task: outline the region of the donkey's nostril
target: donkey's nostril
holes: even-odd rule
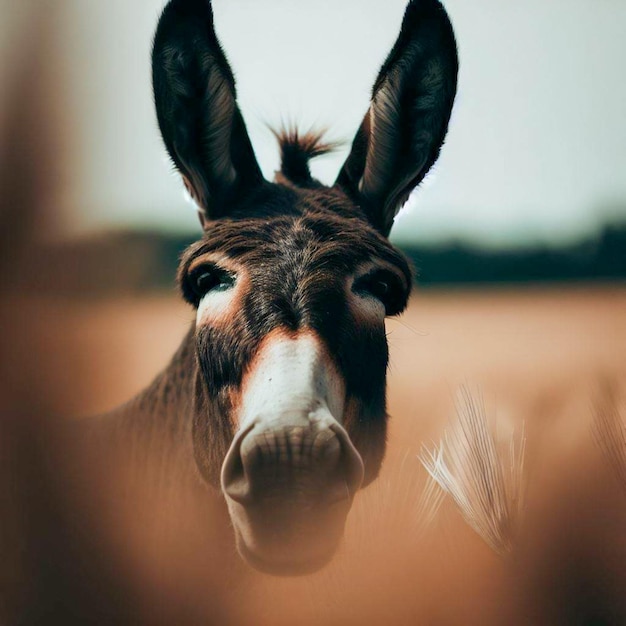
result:
[[[330,425],[330,429],[335,433],[341,445],[343,464],[344,474],[351,497],[357,492],[363,483],[364,475],[364,465],[361,456],[343,427],[336,423]]]
[[[241,453],[241,446],[246,437],[254,427],[253,425],[238,434],[233,441],[222,466],[221,479],[222,489],[224,493],[237,502],[244,502],[249,495],[249,488],[246,477],[246,471],[243,464]]]
[[[322,462],[331,457],[338,459],[341,452],[341,444],[335,433],[331,429],[327,429],[320,431],[315,437],[312,446],[312,453],[314,458]]]
[[[307,426],[284,426],[265,429],[258,424],[236,438],[225,460],[222,472],[222,487],[225,495],[244,505],[251,505],[274,499],[294,503],[302,500],[331,503],[350,498],[360,486],[363,474],[362,461],[342,427],[311,424]]]

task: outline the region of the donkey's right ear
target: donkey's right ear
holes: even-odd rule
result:
[[[232,205],[262,183],[263,177],[255,156],[242,116],[237,106],[234,77],[215,34],[212,9],[210,0],[171,0],[164,9],[155,34],[152,61],[153,88],[159,126],[167,149],[175,165],[180,172],[190,193],[198,205],[202,223],[225,216]]]
[[[381,69],[374,86],[370,107],[353,142],[352,149],[337,179],[337,184],[352,196],[364,209],[371,223],[385,236],[389,234],[396,214],[415,186],[419,184],[436,160],[445,137],[456,93],[458,66],[456,43],[451,23],[439,0],[410,0],[405,13],[399,37]]]

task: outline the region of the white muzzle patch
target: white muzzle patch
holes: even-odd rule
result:
[[[242,400],[239,413],[239,430],[245,430],[254,424],[263,426],[306,425],[321,421],[342,424],[345,390],[342,378],[318,338],[309,332],[292,337],[281,333],[271,336],[266,339],[243,382],[242,391]]]

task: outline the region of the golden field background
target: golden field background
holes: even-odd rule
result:
[[[183,489],[156,502],[140,495],[124,513],[125,503],[115,503],[104,529],[115,539],[112,558],[145,582],[151,607],[180,602],[190,611],[189,623],[280,624],[620,624],[626,613],[626,495],[592,437],[593,412],[607,386],[612,388],[624,416],[626,365],[626,290],[620,286],[581,285],[551,288],[416,291],[406,315],[388,322],[391,362],[389,376],[390,431],[387,456],[380,478],[357,497],[340,554],[322,572],[303,578],[277,579],[255,573],[237,559],[219,498],[202,486],[182,496]],[[174,295],[138,298],[37,302],[39,324],[32,325],[30,341],[46,352],[45,372],[31,368],[33,385],[45,385],[35,392],[50,399],[52,410],[78,417],[106,411],[139,391],[167,362],[188,327],[193,312]],[[427,477],[417,457],[423,444],[432,447],[455,416],[457,389],[463,385],[482,398],[494,434],[504,441],[523,426],[527,440],[524,473],[525,501],[512,553],[498,557],[464,521],[450,498],[446,498],[429,527],[420,526],[420,500]]]
[[[488,399],[493,395],[494,407],[518,420],[545,413],[544,427],[570,406],[583,408],[581,404],[602,379],[626,375],[626,289],[618,285],[582,285],[577,286],[436,290],[416,291],[405,315],[387,321],[390,350],[389,395],[392,425],[417,423],[421,429],[440,424],[451,408],[456,387],[465,383],[480,385]],[[49,345],[51,358],[59,359],[58,366],[52,366],[52,386],[62,386],[65,380],[75,381],[76,394],[67,408],[72,416],[84,416],[110,410],[144,388],[167,363],[193,320],[193,310],[175,295],[156,295],[151,296],[84,300],[47,299],[42,306],[47,321],[38,330],[45,345]],[[68,354],[62,347],[68,339],[83,349],[77,354]]]

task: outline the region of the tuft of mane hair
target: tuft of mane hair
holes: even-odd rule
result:
[[[311,130],[301,135],[297,128],[292,127],[272,131],[278,140],[281,156],[281,168],[276,174],[276,182],[291,184],[306,187],[316,187],[321,184],[310,175],[309,160],[329,153],[341,146],[340,142],[329,142],[324,139],[325,131],[315,131]]]

